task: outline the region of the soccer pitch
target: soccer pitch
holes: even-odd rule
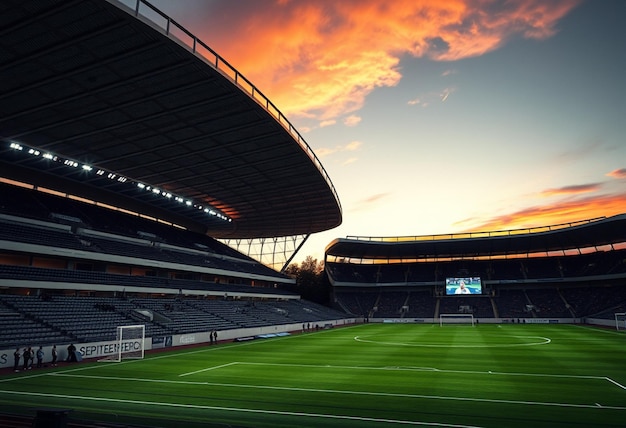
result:
[[[167,427],[183,426],[190,427],[397,427],[401,426],[436,427],[623,427],[626,420],[626,335],[615,331],[570,325],[477,325],[364,324],[340,329],[151,354],[144,359],[112,363],[82,363],[18,373],[0,378],[0,405],[3,411],[26,411],[41,408],[73,409],[69,414],[69,421],[93,418],[115,423]]]

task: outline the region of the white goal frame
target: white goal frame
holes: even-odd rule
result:
[[[145,352],[145,325],[131,325],[117,326],[115,345],[115,353],[99,359],[98,362],[121,362],[122,360],[133,359],[143,359]]]
[[[445,324],[471,324],[472,328],[475,326],[475,320],[473,314],[452,313],[454,314],[439,314],[439,322],[441,328]],[[448,322],[444,321],[446,319],[450,319],[453,321]]]
[[[615,322],[616,330],[626,330],[626,312],[624,312],[614,313],[615,317]],[[620,323],[622,324],[620,328]]]

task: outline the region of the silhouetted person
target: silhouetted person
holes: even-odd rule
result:
[[[51,352],[52,354],[52,358],[51,365],[56,367],[57,363],[58,354],[57,350],[56,345],[54,345]]]
[[[77,361],[76,354],[76,347],[72,344],[70,344],[67,349],[68,350],[68,354],[67,361],[71,362],[75,362]]]
[[[42,346],[40,346],[36,353],[37,363],[37,368],[41,368],[43,365],[44,352]]]
[[[17,347],[14,353],[14,371],[17,372],[19,371],[19,363],[21,355],[19,347],[18,349]]]
[[[23,361],[23,370],[27,370],[29,366],[30,352],[30,348],[24,348],[23,355],[22,353]]]

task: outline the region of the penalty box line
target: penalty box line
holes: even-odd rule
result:
[[[515,400],[463,397],[418,394],[362,391],[309,388],[287,387],[264,385],[236,384],[209,382],[201,381],[200,382],[176,380],[116,377],[98,376],[56,373],[50,375],[57,376],[134,382],[139,382],[173,384],[185,384],[190,385],[248,389],[271,390],[333,394],[344,395],[390,397],[460,402],[477,402],[499,404],[508,404],[528,406],[557,407],[563,408],[598,409],[607,409],[625,411],[626,407],[620,406],[607,406],[596,403],[592,404],[583,404],[552,402],[545,402],[522,400]],[[23,394],[30,394],[25,392],[19,392]],[[8,393],[12,391],[0,391]],[[88,397],[91,398],[98,399],[98,397]]]
[[[209,367],[191,372],[180,374],[179,377],[183,377],[199,373],[210,371],[235,365],[277,366],[284,367],[311,368],[319,368],[349,370],[370,370],[431,372],[465,374],[473,375],[535,377],[550,378],[572,379],[593,380],[599,380],[608,382],[616,386],[621,389],[626,390],[626,386],[623,385],[609,377],[605,376],[581,375],[550,374],[534,373],[507,372],[493,371],[471,371],[439,369],[431,367],[408,367],[394,366],[378,367],[356,366],[318,365],[284,363],[268,363],[246,362],[232,362],[222,365]]]

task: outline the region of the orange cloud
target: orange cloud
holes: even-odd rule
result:
[[[606,195],[596,196],[558,203],[553,205],[531,207],[516,212],[495,217],[467,231],[490,231],[537,227],[561,224],[589,219],[626,213],[626,195],[620,194],[618,195]],[[470,223],[472,219],[468,219],[458,224],[465,224]]]
[[[623,169],[621,169],[614,170],[605,175],[618,179],[626,179],[626,168],[622,168]]]
[[[601,184],[597,183],[589,183],[591,184],[576,185],[566,186],[559,188],[548,189],[541,192],[541,196],[553,196],[568,195],[586,193],[595,191],[600,190]]]
[[[541,39],[554,35],[557,22],[578,4],[576,0],[502,2],[479,0],[398,0],[383,2],[378,0],[306,1],[279,0],[273,3],[247,2],[242,8],[240,2],[232,2],[208,13],[204,24],[205,34],[198,34],[245,75],[288,116],[303,116],[322,121],[349,114],[361,108],[367,95],[376,88],[396,85],[402,77],[399,65],[402,56],[426,57],[440,61],[450,61],[481,55],[498,48],[513,36]],[[236,17],[226,20],[223,16]]]

